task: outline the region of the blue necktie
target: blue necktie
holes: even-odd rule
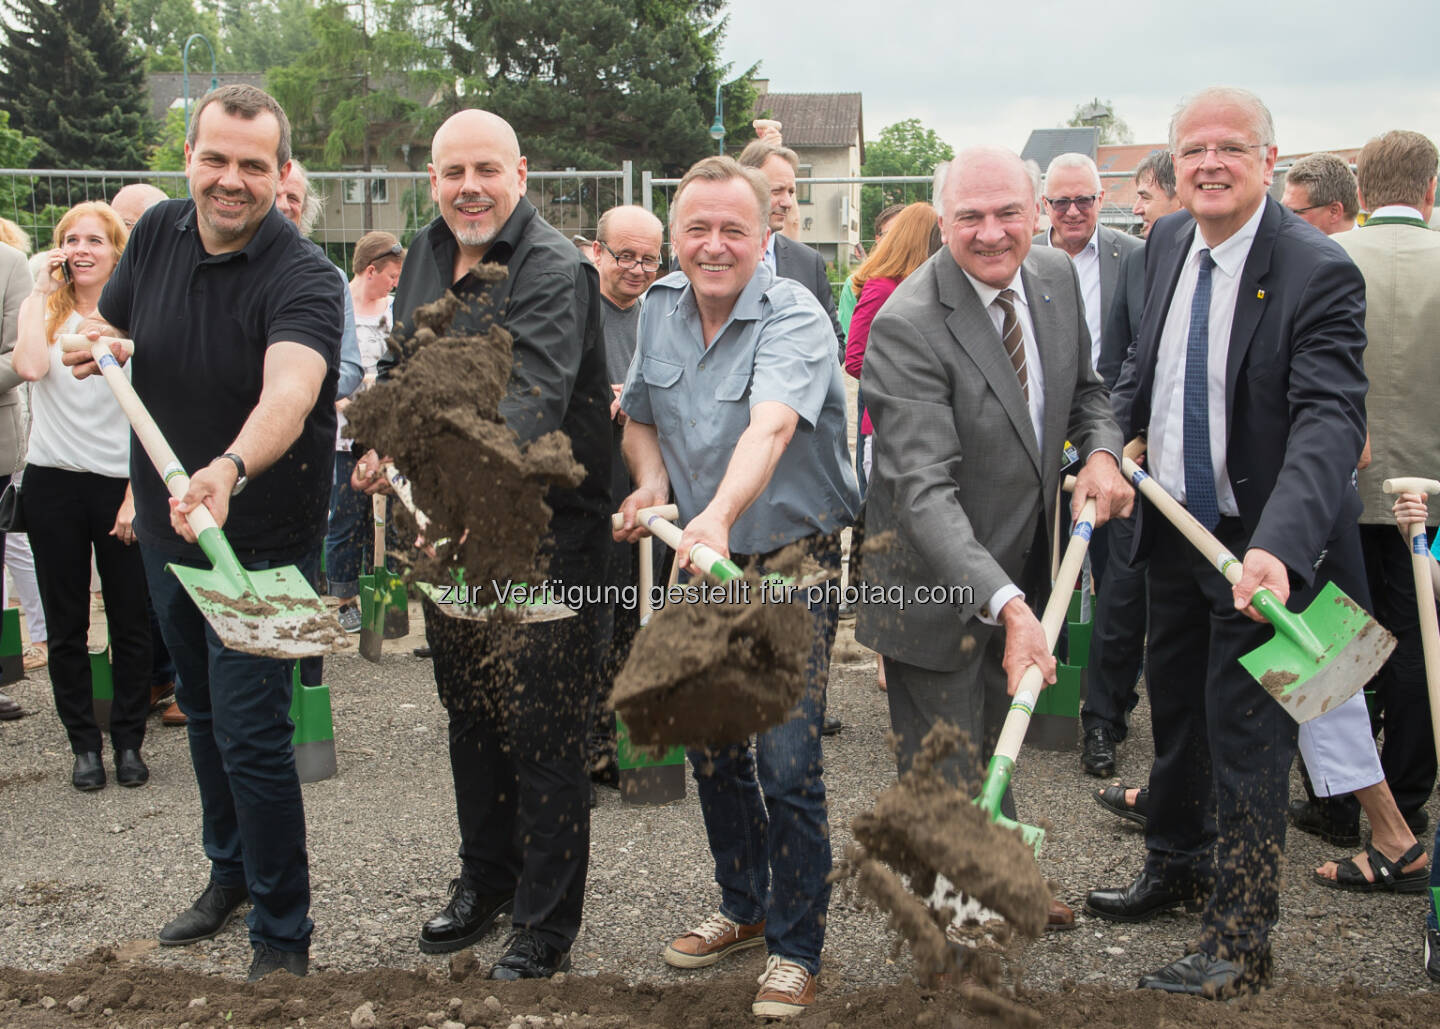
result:
[[[1208,249],[1199,251],[1199,270],[1192,303],[1186,356],[1183,411],[1183,463],[1188,510],[1207,530],[1214,530],[1219,520],[1218,500],[1211,457],[1208,400],[1208,344],[1211,291],[1211,270],[1215,265]]]

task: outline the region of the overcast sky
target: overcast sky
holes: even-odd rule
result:
[[[739,73],[756,61],[776,92],[862,92],[865,136],[873,140],[884,126],[915,116],[956,148],[984,142],[1021,149],[1031,129],[1063,125],[1077,105],[1094,97],[1111,100],[1139,143],[1163,141],[1178,98],[1209,85],[1239,85],[1257,92],[1274,114],[1281,153],[1358,146],[1380,131],[1406,127],[1440,140],[1440,63],[1437,59],[1437,6],[1433,0],[1363,0],[1338,4],[1288,4],[1255,0],[1214,0],[1201,6],[1142,2],[1083,5],[1042,0],[1005,3],[944,0],[730,0],[725,56]],[[1358,19],[1353,28],[1342,24],[1343,11]]]

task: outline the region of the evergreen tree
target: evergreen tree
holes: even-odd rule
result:
[[[9,111],[12,128],[41,139],[31,167],[122,169],[143,169],[150,130],[143,76],[143,57],[126,38],[124,17],[116,13],[114,0],[3,0],[6,24],[0,50],[0,107]]]
[[[213,11],[199,9],[192,0],[116,0],[117,10],[125,16],[131,41],[143,51],[147,72],[178,72],[184,67],[183,54],[185,42],[194,34],[202,34],[216,50],[217,65],[221,56],[219,23]],[[190,51],[190,67],[193,72],[209,73],[210,53],[197,41]]]
[[[715,86],[725,69],[718,67],[718,50],[724,29],[723,0],[534,0],[519,4],[503,0],[445,0],[454,34],[447,46],[453,67],[466,81],[465,103],[482,105],[506,118],[515,128],[531,166],[538,169],[616,167],[626,158],[663,175],[676,175],[714,148],[709,138]],[[727,125],[733,125],[736,139],[750,118],[754,95],[747,74],[725,91]]]

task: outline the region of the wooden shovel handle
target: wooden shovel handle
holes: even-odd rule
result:
[[[372,573],[379,575],[384,568],[385,556],[386,500],[383,495],[377,493],[372,496],[372,516],[374,531]]]
[[[423,533],[428,526],[429,522],[428,517],[416,507],[408,479],[397,469],[393,463],[387,463],[383,470],[386,477],[400,502],[415,519],[418,526]]]
[[[111,342],[124,343],[128,352],[133,353],[132,341],[105,336],[93,342],[83,335],[62,333],[58,341],[64,351],[90,350],[113,394],[171,495],[181,500],[188,491],[190,479],[110,350]],[[217,526],[208,508],[202,503],[186,514],[186,518],[193,531],[198,535]]]
[[[86,336],[82,334],[62,333],[57,336],[57,341],[63,352],[92,351],[92,341]],[[108,336],[101,336],[96,342],[106,345],[107,350],[111,344],[120,344],[127,359],[133,355],[134,351],[133,341],[127,338]]]
[[[637,524],[641,522],[645,516],[652,514],[658,514],[663,518],[673,522],[679,519],[678,505],[669,504],[640,509],[637,513]],[[623,513],[615,512],[611,518],[612,530],[622,529],[624,522]]]
[[[648,530],[678,553],[683,533],[682,529],[665,518],[663,508],[643,509],[641,515],[642,522]],[[690,560],[704,572],[710,573],[717,563],[729,561],[724,556],[707,544],[699,543],[692,547],[689,554]]]
[[[1410,493],[1420,494],[1427,497],[1440,493],[1440,481],[1418,477],[1386,478],[1382,484],[1382,491],[1387,494]]]
[[[1233,585],[1239,582],[1243,574],[1240,560],[1222,544],[1187,510],[1135,463],[1129,455],[1122,457],[1122,470],[1147,500],[1189,540],[1218,571]]]
[[[1407,525],[1407,537],[1410,545],[1412,572],[1416,593],[1427,684],[1432,714],[1432,730],[1437,757],[1440,757],[1440,622],[1437,618],[1425,524],[1421,521]],[[1385,493],[1416,493],[1426,496],[1440,493],[1440,481],[1409,477],[1383,480],[1382,488]]]

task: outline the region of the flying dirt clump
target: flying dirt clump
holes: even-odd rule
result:
[[[569,437],[555,430],[523,446],[498,409],[509,387],[514,360],[511,334],[497,324],[475,335],[450,335],[452,320],[465,305],[449,291],[443,298],[415,310],[411,338],[390,343],[406,357],[388,378],[357,396],[346,412],[349,434],[391,459],[410,482],[415,503],[431,520],[425,535],[436,553],[419,555],[411,577],[448,586],[461,570],[465,583],[487,589],[490,582],[537,583],[545,578],[540,549],[552,512],[544,497],[551,486],[574,487],[584,478],[584,468],[574,460]],[[492,282],[505,278],[505,268],[478,264],[472,272]]]
[[[855,816],[851,826],[855,840],[835,878],[855,877],[860,893],[888,914],[890,925],[909,943],[921,976],[934,977],[953,970],[962,952],[948,943],[945,930],[954,915],[949,906],[937,910],[926,903],[941,875],[957,889],[1002,916],[1013,930],[1034,938],[1044,930],[1051,893],[1036,864],[1032,850],[1017,833],[994,824],[971,800],[947,781],[939,769],[940,762],[958,747],[961,733],[953,726],[941,721],[927,735],[910,768],[895,785],[877,795],[873,809]]]
[[[726,596],[692,603],[672,603],[658,611],[637,635],[625,665],[616,680],[612,701],[637,746],[656,747],[680,744],[696,747],[740,742],[786,720],[804,693],[806,664],[811,648],[811,617],[803,604],[771,598],[759,579],[749,577],[727,583]]]

